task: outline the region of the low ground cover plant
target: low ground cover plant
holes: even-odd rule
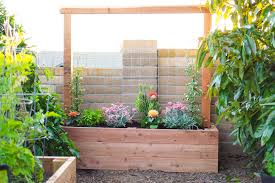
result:
[[[197,129],[199,125],[197,121],[187,112],[187,108],[186,105],[180,102],[172,103],[173,102],[168,102],[168,104],[166,106],[165,113],[164,111],[163,123],[166,128],[183,129]]]
[[[129,106],[124,105],[120,103],[116,103],[118,104],[111,104],[111,106],[109,107],[104,107],[102,108],[107,126],[110,127],[118,127],[116,128],[126,127],[127,122],[128,123],[131,123],[132,118],[133,118],[136,111],[135,107],[131,109]]]
[[[79,126],[84,126],[88,127],[89,126],[93,127],[103,125],[104,123],[104,118],[102,110],[98,109],[86,109],[81,112],[80,118],[76,125]]]

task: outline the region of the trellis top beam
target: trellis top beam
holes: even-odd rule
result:
[[[61,8],[60,11],[61,14],[174,14],[195,13],[210,13],[207,7],[200,5],[195,6],[193,5],[187,5],[185,6],[161,6],[141,7],[117,7],[105,8],[107,7],[101,8]]]

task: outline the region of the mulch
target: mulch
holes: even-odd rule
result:
[[[219,169],[219,173],[171,173],[159,171],[148,170],[144,171],[136,170],[122,171],[100,170],[77,170],[77,182],[80,183],[221,183],[225,182],[242,183],[260,183],[260,178],[255,175],[256,169],[247,167],[247,163],[250,162],[248,158],[241,156],[235,156],[233,157],[228,157],[221,159],[219,163],[220,167]]]

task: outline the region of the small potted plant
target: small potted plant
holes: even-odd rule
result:
[[[267,152],[265,153],[264,166],[264,173],[261,174],[261,179],[263,183],[274,183],[275,181],[275,150],[271,151],[273,152]]]

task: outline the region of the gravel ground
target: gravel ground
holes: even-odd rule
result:
[[[144,171],[133,170],[125,171],[120,171],[98,170],[77,170],[77,177],[78,183],[221,183],[225,182],[244,183],[256,183],[260,182],[260,179],[254,175],[255,169],[247,168],[246,169],[247,159],[243,157],[229,157],[220,161],[220,166],[218,174],[212,173],[170,173],[159,171],[150,171],[152,170]]]

